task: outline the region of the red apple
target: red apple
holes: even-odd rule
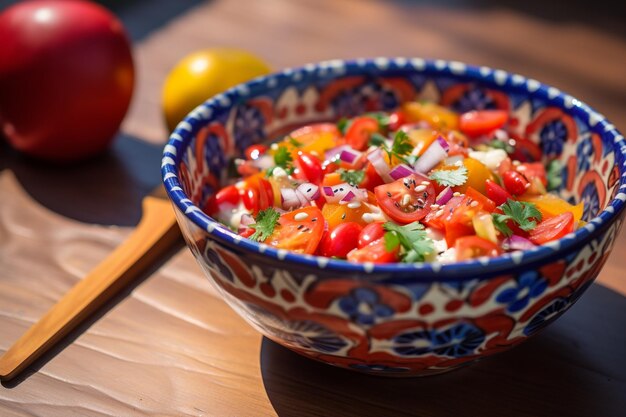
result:
[[[105,150],[114,137],[130,103],[134,81],[134,68],[128,39],[120,21],[103,7],[86,1],[66,0],[36,0],[16,4],[0,14],[0,131],[15,148],[34,157],[59,162],[67,162],[86,158]]]

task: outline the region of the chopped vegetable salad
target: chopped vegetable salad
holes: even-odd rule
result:
[[[437,261],[447,263],[482,257],[494,257],[510,251],[526,250],[562,237],[580,227],[583,210],[582,202],[575,207],[551,192],[561,184],[559,161],[554,159],[547,167],[537,160],[542,155],[539,147],[528,140],[517,141],[507,133],[508,115],[504,110],[480,110],[460,114],[430,102],[411,102],[390,113],[371,113],[334,123],[318,123],[299,128],[269,147],[259,144],[250,146],[245,153],[245,158],[233,160],[238,176],[209,199],[204,211],[244,237],[281,249],[357,262],[389,263]]]

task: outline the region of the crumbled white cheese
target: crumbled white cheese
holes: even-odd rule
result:
[[[487,151],[470,151],[469,155],[470,157],[479,161],[492,170],[496,170],[502,161],[508,157],[507,153],[501,149],[492,149]]]

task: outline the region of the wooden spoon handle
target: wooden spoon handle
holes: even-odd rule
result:
[[[167,252],[181,237],[170,201],[150,196],[143,199],[143,214],[140,222],[132,234],[103,261],[77,284],[15,343],[0,359],[0,379],[7,380],[12,378],[39,357],[130,282]]]

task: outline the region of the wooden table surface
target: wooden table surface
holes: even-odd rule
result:
[[[187,53],[207,46],[237,46],[261,55],[277,69],[323,59],[386,55],[435,57],[503,68],[550,83],[595,107],[622,130],[626,130],[626,41],[623,32],[597,19],[587,21],[543,15],[540,10],[517,10],[477,2],[481,7],[466,7],[456,0],[452,9],[431,2],[334,0],[196,1],[134,1],[116,9],[133,35],[138,81],[132,106],[111,152],[95,161],[65,169],[50,167],[21,158],[4,145],[0,145],[0,353],[4,352],[33,322],[129,234],[139,218],[140,198],[159,182],[159,153],[167,135],[160,115],[160,87],[169,69]],[[127,290],[17,380],[0,386],[0,416],[129,416],[160,415],[183,416],[622,416],[626,414],[626,282],[626,230],[622,230],[610,259],[594,285],[566,315],[538,337],[509,352],[447,375],[417,379],[385,379],[363,376],[306,360],[261,337],[228,308],[208,283],[187,248],[178,248],[149,274]],[[615,15],[607,11],[607,22],[615,22]]]

